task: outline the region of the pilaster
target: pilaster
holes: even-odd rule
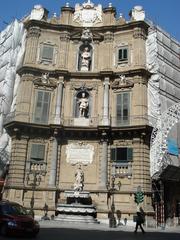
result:
[[[68,66],[67,67],[68,62],[69,46],[70,35],[69,32],[65,31],[63,32],[61,32],[60,35],[60,51],[59,60],[58,64],[60,68],[62,68],[66,69]]]
[[[63,92],[63,88],[64,82],[63,83],[64,77],[62,76],[60,77],[59,77],[57,89],[56,105],[55,110],[55,116],[54,123],[56,124],[60,124],[61,122],[62,105]]]
[[[27,64],[34,64],[36,63],[37,55],[38,43],[41,32],[41,29],[38,27],[32,27],[28,30],[27,37],[27,41],[25,57],[24,63]]]
[[[57,134],[57,130],[55,130],[54,133],[54,135],[52,143],[52,147],[51,162],[49,177],[49,186],[54,187],[56,187],[56,182],[57,170],[57,166],[58,150],[58,145]]]
[[[107,134],[108,133],[104,132],[102,134],[102,141],[101,139],[102,149],[100,165],[100,181],[99,185],[100,189],[106,190],[107,186],[108,176],[108,143]]]
[[[105,77],[104,82],[104,89],[103,104],[103,125],[109,125],[109,88],[110,84],[109,81],[109,77]]]

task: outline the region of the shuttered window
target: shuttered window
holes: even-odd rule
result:
[[[116,115],[117,119],[117,124],[118,124],[122,125],[127,124],[129,123],[130,107],[130,93],[128,92],[123,92],[125,93],[121,93],[117,95],[117,107],[116,111],[117,117]]]
[[[36,102],[34,116],[34,122],[37,123],[42,123],[47,124],[48,122],[49,113],[50,101],[50,92],[44,91],[42,91],[38,90],[36,96]]]
[[[54,50],[54,46],[46,44],[43,44],[41,48],[41,53],[40,55],[41,61],[46,62],[53,62]]]
[[[115,162],[128,162],[133,160],[133,149],[131,148],[112,148],[111,151],[111,160]]]
[[[30,161],[44,161],[45,151],[45,145],[41,144],[32,144],[31,147]]]
[[[122,48],[118,49],[118,63],[127,62],[128,60],[128,48]]]

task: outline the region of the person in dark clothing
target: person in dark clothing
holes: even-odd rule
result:
[[[138,233],[137,232],[139,226],[142,232],[142,233],[146,233],[145,232],[143,228],[142,225],[144,222],[144,217],[142,212],[140,211],[138,211],[137,214],[136,224],[134,233]]]

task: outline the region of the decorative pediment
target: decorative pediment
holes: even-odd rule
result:
[[[72,84],[71,87],[71,89],[75,89],[77,91],[90,91],[94,89],[95,89],[96,86],[95,85],[91,85],[91,87],[88,83],[88,87],[86,83],[77,84],[79,83],[76,84]]]
[[[102,41],[104,37],[103,35],[95,32],[91,32],[88,28],[84,28],[84,30],[82,31],[75,32],[71,34],[70,38],[73,40],[75,40],[82,41],[82,42],[88,39],[89,43],[91,41]]]
[[[49,73],[43,73],[42,76],[37,78],[33,80],[33,82],[35,86],[39,86],[47,88],[54,88],[56,87],[56,83],[49,78]]]
[[[131,81],[126,79],[125,75],[120,75],[120,76],[119,78],[114,80],[111,86],[112,88],[112,89],[116,90],[126,88],[132,88],[134,85],[135,84]]]

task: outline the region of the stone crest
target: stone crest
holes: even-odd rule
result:
[[[119,89],[128,88],[132,88],[134,85],[135,84],[131,81],[126,79],[125,75],[120,75],[118,79],[115,79],[115,80],[112,84],[111,86],[114,91],[118,90]]]
[[[90,27],[98,23],[102,22],[102,5],[98,4],[100,5],[94,6],[94,4],[89,0],[88,1],[82,4],[83,5],[77,4],[75,6],[75,11],[73,21],[76,22],[85,27]]]

